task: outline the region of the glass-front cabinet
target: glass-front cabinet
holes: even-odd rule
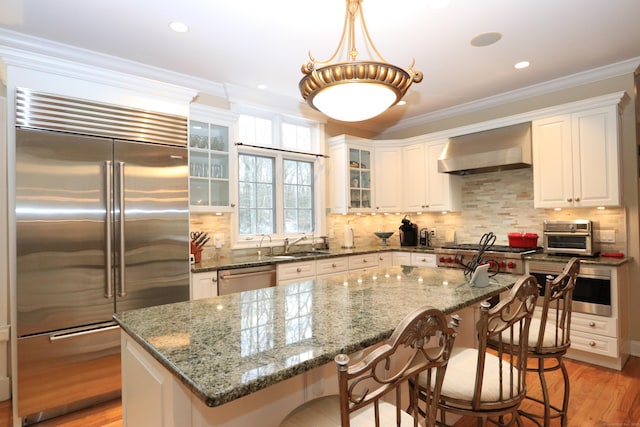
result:
[[[371,208],[371,157],[371,150],[367,150],[355,148],[349,148],[350,204],[350,208],[354,209],[358,209],[362,208],[367,209]]]
[[[192,105],[189,126],[189,152],[190,156],[189,165],[190,187],[189,194],[191,210],[196,211],[227,212],[232,210],[235,205],[232,201],[231,182],[233,163],[230,156],[234,151],[233,140],[235,116],[229,113],[206,107]]]
[[[373,167],[374,156],[371,142],[365,139],[342,135],[328,139],[330,169],[329,173],[331,190],[330,195],[330,209],[332,213],[344,213],[373,212],[374,202],[373,198],[374,194]]]

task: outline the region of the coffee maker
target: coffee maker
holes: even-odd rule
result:
[[[401,220],[402,225],[399,227],[400,235],[400,240],[401,246],[418,246],[418,227],[415,223],[411,223],[410,217],[406,216]]]
[[[419,234],[419,245],[423,247],[427,247],[430,245],[429,238],[429,232],[427,228],[421,228]]]

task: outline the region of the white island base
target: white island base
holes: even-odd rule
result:
[[[325,395],[337,393],[336,365],[331,362],[238,399],[216,407],[209,407],[123,330],[121,337],[123,427],[153,426],[172,427],[245,427],[250,426],[277,427],[289,412],[306,401]],[[474,346],[474,328],[476,314],[474,307],[468,307],[458,312],[462,319],[455,345]],[[367,350],[356,356],[361,357]]]

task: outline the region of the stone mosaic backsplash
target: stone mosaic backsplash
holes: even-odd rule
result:
[[[436,229],[436,238],[431,242],[438,247],[454,234],[457,243],[477,243],[484,233],[493,232],[497,237],[496,244],[508,244],[508,232],[534,232],[540,236],[537,244],[542,245],[542,224],[544,220],[592,219],[596,230],[615,230],[615,243],[601,243],[602,252],[627,252],[626,229],[626,212],[624,208],[610,208],[602,210],[588,208],[555,210],[533,208],[533,176],[531,168],[514,170],[485,173],[462,177],[462,199],[463,211],[452,213],[436,213],[410,214],[411,220],[421,228]],[[327,230],[331,247],[340,247],[344,240],[344,226],[348,222],[354,230],[356,247],[380,244],[380,240],[373,233],[377,231],[393,231],[394,235],[389,240],[390,245],[400,246],[398,230],[405,213],[382,215],[327,215]],[[210,247],[205,247],[203,258],[211,258],[217,253],[223,253],[229,250],[230,225],[231,223],[229,214],[218,216],[210,214],[195,214],[191,213],[191,229],[206,231],[210,234],[223,232],[226,240],[224,248],[220,250]]]

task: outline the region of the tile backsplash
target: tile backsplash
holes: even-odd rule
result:
[[[436,239],[431,242],[436,246],[441,245],[454,233],[457,243],[477,243],[484,233],[491,232],[497,235],[496,244],[508,244],[508,232],[534,232],[540,236],[538,244],[542,245],[542,225],[544,220],[592,219],[596,230],[615,230],[615,243],[602,244],[602,252],[626,251],[626,214],[624,208],[610,208],[602,210],[588,208],[555,210],[551,209],[533,209],[533,177],[531,168],[514,170],[485,173],[462,177],[462,212],[410,214],[411,219],[419,228],[436,229]],[[355,232],[356,245],[372,245],[379,244],[380,240],[373,235],[373,231],[394,231],[394,235],[388,240],[390,244],[399,245],[398,229],[405,214],[390,214],[388,215],[329,215],[327,219],[328,230],[333,230],[335,237],[330,241],[337,246],[342,245],[344,225],[349,222]]]
[[[497,237],[496,244],[508,244],[508,232],[534,232],[540,236],[537,244],[542,245],[542,224],[545,219],[559,220],[572,219],[592,219],[596,230],[613,230],[615,234],[615,243],[601,243],[602,252],[627,252],[626,227],[626,208],[610,208],[603,210],[588,208],[555,210],[533,208],[533,177],[531,168],[513,170],[478,174],[462,177],[462,212],[410,214],[411,219],[419,228],[436,229],[436,238],[431,242],[436,246],[441,245],[454,234],[457,243],[477,243],[484,233],[493,232]],[[380,241],[373,233],[377,231],[393,231],[394,235],[389,240],[390,245],[399,246],[399,228],[405,213],[382,215],[327,215],[327,230],[331,247],[340,247],[344,242],[344,227],[348,222],[354,230],[356,247],[360,246],[379,245]],[[230,214],[217,216],[212,214],[191,213],[191,230],[207,231],[210,235],[221,232],[225,237],[225,246],[218,250],[207,245],[203,254],[204,259],[228,252],[230,244]]]

